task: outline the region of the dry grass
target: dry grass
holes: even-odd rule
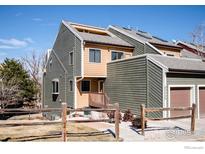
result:
[[[53,124],[51,125],[43,125],[23,126],[12,126],[0,127],[0,140],[11,141],[33,141],[37,142],[42,141],[40,142],[55,141],[62,141],[61,135],[61,131],[62,125],[60,124]],[[67,126],[67,130],[68,138],[67,136],[68,141],[115,141],[115,139],[111,133],[107,132],[106,131],[102,132],[99,131],[85,126],[85,124],[73,123],[68,123]],[[17,120],[8,120],[0,121],[1,124],[9,122],[30,122],[43,121],[38,118],[36,119],[38,120],[27,120],[28,116],[23,116],[19,117],[11,118]],[[38,115],[34,115],[38,117],[40,116]],[[22,119],[20,120],[17,119]]]

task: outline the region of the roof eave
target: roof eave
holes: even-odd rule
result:
[[[108,43],[98,42],[94,41],[84,40],[85,43],[92,43],[106,45],[110,45],[114,46],[125,47],[134,49],[134,47],[132,46],[124,45],[120,44]]]
[[[177,69],[169,68],[168,71],[169,69],[169,73],[178,73],[191,74],[204,74],[205,76],[205,70],[191,70],[181,69]]]

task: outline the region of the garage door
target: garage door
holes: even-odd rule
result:
[[[187,88],[176,87],[178,88],[171,88],[170,93],[170,107],[189,107],[190,105],[190,90],[192,89],[185,87]],[[185,115],[189,115],[190,113],[190,111],[171,111],[170,113],[171,117]]]
[[[205,87],[202,88],[201,86],[199,89],[199,101],[200,105],[199,103],[200,107],[199,110],[200,114],[200,118],[205,118]]]

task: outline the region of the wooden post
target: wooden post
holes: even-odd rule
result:
[[[145,127],[145,105],[143,104],[141,104],[141,127],[142,135],[145,135],[144,131]]]
[[[119,140],[119,119],[120,121],[119,117],[120,119],[119,115],[120,117],[119,104],[117,103],[115,103],[115,110],[116,108],[115,113],[115,137],[118,142]]]
[[[65,143],[67,140],[67,133],[66,128],[67,114],[67,105],[64,101],[62,104],[61,102],[62,110],[62,122],[63,126],[62,131],[62,138]]]
[[[195,118],[196,114],[196,104],[192,104],[192,108],[191,112],[192,110],[191,123],[191,132],[193,133],[195,130],[195,120],[196,116]]]

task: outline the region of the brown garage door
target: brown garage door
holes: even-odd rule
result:
[[[190,105],[190,88],[185,87],[181,88],[182,87],[177,87],[175,88],[171,88],[170,93],[170,106],[173,107],[189,107]],[[171,111],[170,113],[171,117],[175,116],[188,115],[190,114],[190,111]]]
[[[199,103],[200,107],[199,110],[200,114],[200,118],[203,118],[201,117],[205,118],[205,87],[202,88],[201,86],[199,89],[199,101],[200,105]]]

